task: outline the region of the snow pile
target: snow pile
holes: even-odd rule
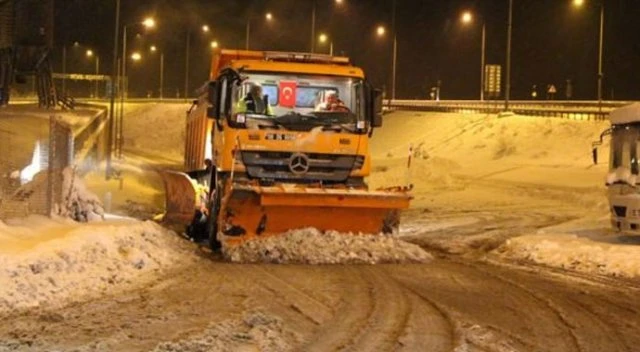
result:
[[[68,167],[64,169],[63,173],[62,194],[62,201],[57,210],[57,214],[63,217],[72,219],[81,222],[86,222],[100,220],[104,217],[104,211],[102,203],[98,197],[93,193],[89,191],[84,183],[76,174],[74,169]]]
[[[226,320],[209,328],[200,335],[174,342],[167,342],[159,344],[152,352],[189,352],[212,351],[241,351],[239,350],[270,352],[289,351],[293,350],[292,342],[297,342],[297,336],[284,330],[282,321],[275,317],[259,312],[249,312],[240,320]]]
[[[604,243],[594,241],[569,234],[546,234],[542,235],[528,235],[510,239],[494,252],[505,258],[515,260],[522,260],[564,269],[579,271],[585,273],[606,275],[631,278],[640,277],[640,246]]]
[[[58,307],[74,301],[82,301],[122,287],[153,278],[151,274],[193,260],[193,249],[174,234],[151,222],[129,222],[111,223],[105,222],[80,225],[66,220],[51,221],[44,218],[35,221],[27,219],[19,226],[8,226],[0,221],[0,289],[0,312],[33,307]]]
[[[271,236],[247,241],[235,247],[231,246],[224,251],[225,256],[233,262],[242,263],[255,263],[259,262],[272,263],[334,264],[365,264],[388,263],[424,263],[431,260],[432,256],[417,246],[387,235],[364,235],[344,234],[331,231],[324,233],[312,228],[297,230],[293,230],[278,236]]]

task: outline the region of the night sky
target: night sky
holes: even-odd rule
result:
[[[585,0],[586,7],[575,9],[569,0],[514,0],[512,95],[513,99],[529,99],[532,84],[544,87],[553,82],[558,88],[558,96],[563,98],[566,79],[573,81],[573,99],[592,99],[596,98],[599,16],[600,3],[605,2],[604,92],[607,99],[640,99],[640,0]],[[252,49],[299,51],[309,51],[312,0],[123,0],[122,22],[134,23],[149,15],[155,16],[158,28],[149,32],[131,26],[129,48],[143,52],[142,62],[129,64],[131,95],[158,94],[159,58],[147,50],[154,43],[166,54],[165,96],[173,96],[184,87],[185,38],[188,29],[192,28],[190,90],[194,90],[207,80],[210,55],[209,42],[215,38],[223,48],[244,48],[246,19],[252,13]],[[429,87],[442,80],[442,99],[479,99],[481,25],[484,20],[487,27],[487,64],[505,64],[508,0],[397,0],[398,73],[397,97],[426,99]],[[377,38],[374,32],[378,24],[386,25],[391,35],[392,0],[343,0],[343,5],[337,6],[333,0],[316,0],[318,5],[317,29],[333,38],[336,53],[343,52],[366,71],[370,80],[379,87],[390,84],[392,36]],[[56,71],[60,71],[60,48],[78,41],[81,49],[70,49],[68,71],[92,73],[94,65],[84,57],[84,48],[90,47],[100,54],[103,72],[110,72],[114,28],[115,0],[56,0],[55,35]],[[472,26],[463,26],[459,20],[462,10],[472,10],[477,16]],[[263,16],[266,11],[272,12],[275,20],[267,25]],[[211,26],[211,33],[205,36],[199,29],[204,24]],[[318,51],[329,49],[320,45]]]

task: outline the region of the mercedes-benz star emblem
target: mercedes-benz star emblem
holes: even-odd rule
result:
[[[309,157],[306,155],[301,153],[297,153],[292,155],[289,161],[289,168],[292,173],[299,175],[307,173],[309,171],[310,167]]]

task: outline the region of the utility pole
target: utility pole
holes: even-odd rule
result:
[[[505,111],[509,111],[509,105],[511,85],[511,55],[512,33],[513,6],[513,0],[509,0],[508,30],[507,41],[506,71],[505,98]]]

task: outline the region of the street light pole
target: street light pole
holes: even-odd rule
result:
[[[115,113],[114,115],[115,103],[115,98],[117,83],[118,70],[117,66],[118,54],[118,44],[120,20],[120,0],[116,0],[116,13],[115,18],[114,41],[112,64],[111,86],[110,97],[109,122],[108,132],[107,151],[106,155],[107,159],[106,175],[106,179],[109,180],[111,175],[111,169],[113,130]]]
[[[164,79],[164,54],[162,51],[160,58],[160,82],[159,95],[161,100],[163,99]]]
[[[480,100],[484,102],[484,97],[485,75],[486,52],[486,23],[483,23],[482,29],[481,50],[481,57],[480,80]]]
[[[66,45],[63,46],[62,59],[62,71],[63,75],[62,82],[62,95],[65,96],[66,94],[66,75],[67,67],[66,69],[67,63],[67,50]]]
[[[121,149],[122,145],[121,141],[122,137],[122,125],[124,114],[124,105],[125,99],[128,95],[128,81],[126,77],[127,53],[127,25],[123,25],[122,52],[121,71],[122,86],[120,98],[120,112],[118,121],[116,121],[116,149],[118,158],[122,158],[122,151]]]
[[[96,54],[96,58],[95,73],[97,77],[98,74],[99,76],[100,60],[99,55],[98,57]],[[98,99],[99,91],[99,82],[96,77],[95,90],[95,98]]]
[[[513,0],[509,0],[508,30],[507,41],[506,67],[506,71],[505,98],[505,111],[509,111],[509,105],[511,85],[511,55],[512,33],[513,7]]]
[[[251,16],[249,16],[248,20],[247,18],[246,31],[245,46],[245,50],[247,50],[248,51],[250,47],[250,39],[251,21]]]
[[[393,33],[392,64],[392,74],[391,95],[391,99],[394,100],[396,99],[396,83],[397,61],[397,38],[396,19],[397,1],[393,0],[392,5],[392,29]]]
[[[189,83],[189,63],[190,45],[190,41],[191,33],[190,29],[187,30],[186,41],[186,49],[185,74],[185,78],[184,97],[186,101],[188,99]]]
[[[599,110],[602,111],[602,106],[603,74],[603,51],[604,29],[604,2],[601,4],[600,19],[599,47],[598,73],[598,94]]]
[[[393,50],[392,71],[392,80],[391,99],[394,100],[396,99],[396,84],[397,62],[397,36],[394,32],[393,45]]]
[[[317,0],[312,0],[312,7],[311,28],[311,51],[309,52],[314,53],[315,51],[315,41],[316,35],[315,37],[316,25],[316,16],[317,4]]]

